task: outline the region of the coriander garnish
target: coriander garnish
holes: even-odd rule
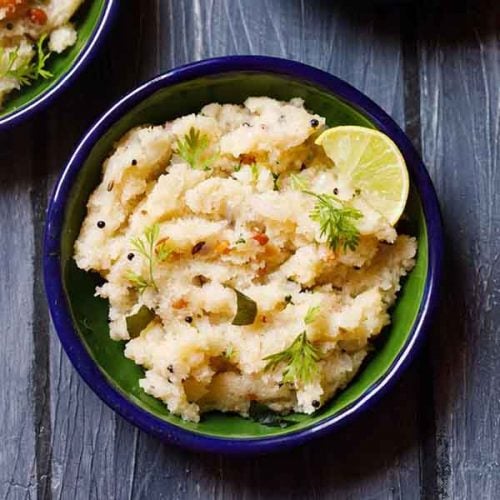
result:
[[[146,229],[143,237],[133,238],[131,244],[139,254],[145,258],[148,264],[148,272],[147,276],[143,276],[130,271],[126,275],[127,278],[141,294],[146,288],[150,287],[157,291],[158,289],[154,277],[154,266],[159,263],[164,262],[173,251],[167,244],[165,240],[158,242],[159,232],[159,224],[156,223]]]
[[[304,191],[308,190],[308,184],[306,180],[300,176],[295,174],[291,174],[290,179],[291,179],[292,187],[297,190]]]
[[[333,195],[323,194],[319,195],[309,191],[304,191],[309,195],[313,196],[318,200],[310,216],[312,220],[319,223],[321,236],[326,238],[331,249],[335,251],[339,246],[343,247],[344,251],[348,249],[355,250],[359,242],[360,233],[353,221],[362,219],[362,213],[358,210],[352,207],[347,206],[347,204]]]
[[[225,349],[222,354],[222,355],[225,359],[229,361],[233,356],[235,354],[235,350],[233,346],[231,345]]]
[[[211,166],[218,156],[214,155],[207,157],[206,152],[209,146],[210,142],[209,136],[192,127],[183,139],[178,139],[175,148],[175,152],[194,169],[205,170],[210,170]]]
[[[317,363],[320,359],[320,352],[307,338],[306,332],[304,331],[296,337],[296,338],[289,347],[282,351],[263,358],[263,360],[268,361],[265,370],[275,370],[281,364],[285,365],[282,381],[285,383],[290,382],[298,382],[305,384],[311,381],[318,372],[318,368]]]
[[[307,325],[312,323],[316,320],[318,315],[320,311],[320,306],[310,306],[304,318],[304,323]]]
[[[298,176],[293,174],[291,176],[293,187],[317,199],[316,204],[310,215],[311,219],[319,223],[321,236],[325,237],[331,249],[335,251],[339,246],[343,247],[344,251],[348,249],[355,250],[359,242],[360,233],[353,221],[362,219],[363,215],[359,210],[347,205],[347,203],[336,196],[328,194],[318,194],[309,190],[306,181]]]
[[[151,286],[155,289],[156,285],[154,285],[149,281],[145,278],[132,271],[128,271],[125,276],[132,284],[136,288],[138,292],[142,294],[144,290]]]
[[[255,183],[257,183],[259,176],[259,171],[257,163],[253,162],[250,166],[252,177],[252,181]]]
[[[156,258],[156,262],[161,263],[166,261],[168,257],[172,254],[173,250],[167,243],[165,239],[161,241],[157,242],[154,249],[154,253]]]
[[[14,77],[22,86],[27,85],[36,80],[40,77],[44,79],[52,78],[53,74],[44,68],[47,60],[51,55],[50,51],[45,52],[44,45],[47,35],[45,34],[40,37],[36,43],[36,57],[34,63],[28,60],[24,61],[16,68],[13,67],[19,59],[19,47],[9,52],[5,69],[0,74],[0,78],[5,77]],[[0,46],[0,64],[4,60],[5,54],[5,49]]]

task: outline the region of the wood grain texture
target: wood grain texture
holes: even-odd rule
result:
[[[0,219],[1,223],[0,254],[2,264],[0,268],[1,299],[0,304],[0,335],[2,342],[0,355],[0,498],[5,499],[36,498],[35,423],[35,409],[33,403],[32,378],[34,358],[34,348],[32,315],[34,311],[33,290],[35,269],[33,260],[34,250],[33,217],[30,199],[33,179],[33,163],[30,151],[33,142],[29,139],[33,128],[26,126],[20,130],[21,135],[8,134],[0,139]]]
[[[334,499],[495,498],[500,487],[499,394],[500,351],[499,328],[500,183],[498,169],[500,157],[500,7],[496,0],[477,0],[468,4],[447,2],[398,6],[369,2],[313,0],[132,0],[123,4],[117,22],[101,53],[75,85],[58,100],[55,106],[28,124],[0,137],[0,250],[1,316],[0,333],[6,347],[0,354],[0,499],[81,499],[330,498]],[[303,61],[334,73],[359,88],[390,112],[421,148],[440,195],[447,227],[447,286],[440,315],[427,350],[384,399],[341,432],[283,455],[247,459],[199,455],[161,444],[128,424],[100,402],[74,371],[49,324],[40,274],[41,238],[46,200],[59,172],[85,130],[115,100],[142,81],[179,64],[212,56],[249,53],[281,56]]]
[[[420,16],[419,46],[420,52],[423,146],[424,158],[434,179],[441,202],[447,236],[445,292],[443,296],[440,319],[432,335],[431,346],[435,384],[434,396],[436,412],[438,483],[440,498],[466,499],[471,498],[497,498],[500,490],[500,400],[499,396],[500,350],[500,196],[500,4],[494,0],[484,0],[458,4],[450,2],[424,6]]]
[[[134,468],[133,458],[138,431],[123,421],[98,399],[79,377],[71,365],[60,345],[56,335],[52,330],[50,349],[52,443],[52,499],[124,499],[131,498]],[[74,88],[64,95],[56,107],[47,114],[46,122],[49,126],[48,154],[51,160],[47,173],[50,179],[49,186],[53,186],[60,169],[85,131],[118,97],[139,84],[142,79],[154,75],[157,71],[155,50],[147,50],[151,57],[142,57],[145,43],[151,38],[155,38],[155,2],[137,2],[131,9],[121,9],[124,16],[119,19],[111,34],[99,59],[93,64]],[[130,26],[135,26],[135,37],[130,37]],[[149,49],[155,45],[148,42]]]

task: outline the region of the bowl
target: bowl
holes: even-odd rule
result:
[[[131,92],[110,108],[85,135],[67,164],[51,196],[46,225],[44,248],[44,273],[46,292],[54,325],[63,347],[78,372],[103,401],[133,424],[162,440],[197,450],[227,453],[263,453],[283,449],[335,430],[375,402],[398,377],[414,356],[428,326],[436,304],[443,248],[443,238],[439,206],[431,181],[417,153],[404,133],[384,111],[360,92],[341,80],[325,72],[294,61],[260,56],[233,56],[207,60],[180,67],[155,78]],[[419,242],[416,266],[404,282],[399,298],[392,312],[392,325],[383,332],[375,350],[349,386],[313,415],[294,415],[295,424],[289,428],[270,427],[233,415],[214,412],[203,416],[200,424],[185,422],[168,412],[163,403],[144,393],[137,383],[143,370],[123,356],[123,344],[109,339],[107,321],[108,303],[94,296],[94,289],[99,280],[98,276],[78,270],[72,258],[73,245],[86,212],[86,201],[100,180],[102,162],[111,151],[113,143],[132,127],[147,123],[158,123],[196,111],[209,102],[240,103],[247,96],[265,95],[284,100],[294,97],[304,98],[307,108],[326,117],[328,125],[355,124],[379,129],[391,137],[404,155],[411,176],[411,190],[405,217],[405,230],[416,236]]]
[[[76,44],[61,54],[52,55],[47,64],[47,68],[54,76],[48,79],[39,79],[19,91],[11,93],[6,99],[4,105],[0,110],[0,132],[19,123],[50,104],[63,90],[67,88],[95,54],[102,42],[104,36],[108,30],[114,14],[118,5],[118,0],[86,0],[72,19],[78,32],[78,38]]]

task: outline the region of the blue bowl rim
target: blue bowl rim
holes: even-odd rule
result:
[[[314,437],[320,437],[350,421],[361,411],[373,405],[394,383],[414,357],[429,326],[438,301],[439,285],[441,280],[444,243],[440,209],[432,182],[417,152],[403,131],[378,105],[346,82],[326,72],[296,61],[265,56],[225,56],[183,65],[156,77],[140,86],[119,100],[92,126],[79,144],[57,182],[50,199],[45,230],[43,261],[45,289],[54,326],[65,351],[78,372],[85,381],[104,402],[132,424],[164,441],[199,451],[235,454],[248,454],[272,452],[301,444]],[[338,413],[304,429],[282,435],[251,438],[238,437],[230,438],[209,436],[190,431],[163,420],[144,410],[128,399],[110,383],[89,354],[73,325],[68,302],[64,291],[60,255],[61,238],[66,206],[73,184],[87,156],[102,135],[119,119],[144,99],[166,86],[206,76],[243,71],[270,73],[301,80],[330,92],[368,117],[382,131],[390,136],[401,150],[407,162],[413,183],[421,197],[429,241],[428,270],[422,299],[416,320],[405,344],[385,375],[365,392],[360,398]]]
[[[4,115],[0,115],[0,131],[16,126],[29,117],[49,106],[64,90],[68,88],[73,81],[81,72],[100,48],[107,33],[110,27],[118,6],[118,0],[105,0],[106,4],[100,15],[92,33],[84,46],[67,72],[62,75],[58,81],[33,99],[20,107]]]

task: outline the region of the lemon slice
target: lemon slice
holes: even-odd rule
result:
[[[316,144],[322,146],[326,154],[335,164],[341,176],[347,179],[354,190],[359,190],[361,195],[372,207],[378,211],[393,225],[398,221],[405,208],[409,190],[409,176],[403,156],[392,140],[384,134],[375,130],[358,126],[340,126],[326,130],[316,140]]]

